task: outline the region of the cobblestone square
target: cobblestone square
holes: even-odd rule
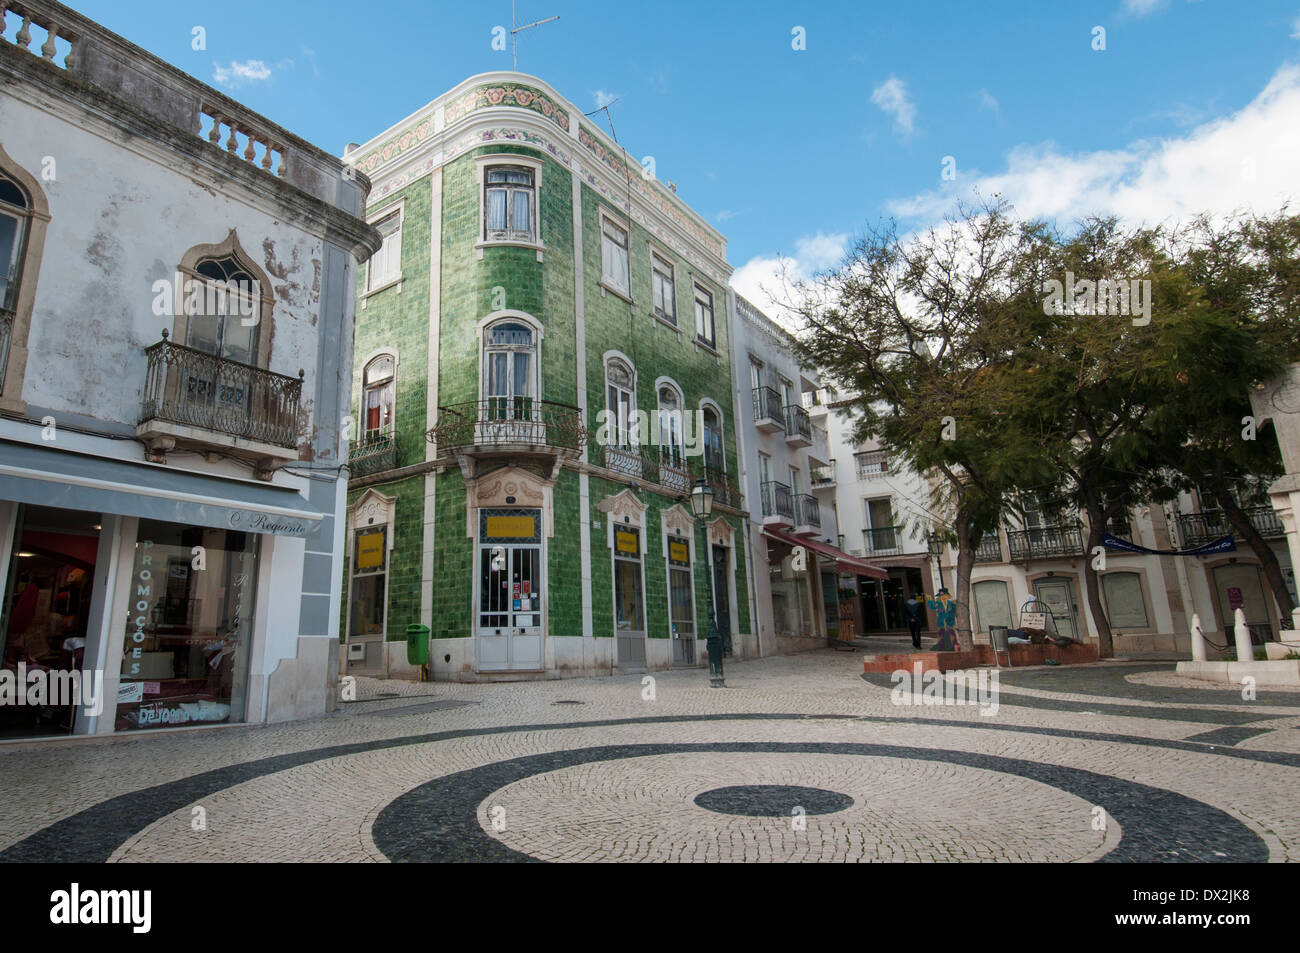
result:
[[[279,725],[178,730],[126,737],[6,745],[0,749],[0,778],[9,808],[0,819],[0,857],[7,861],[155,862],[232,861],[922,861],[1176,862],[1287,861],[1300,857],[1300,828],[1292,797],[1300,764],[1300,693],[1262,690],[1256,700],[1179,679],[1170,663],[1138,662],[1000,671],[995,715],[967,705],[894,705],[889,675],[862,675],[862,654],[818,651],[798,656],[731,662],[725,689],[710,689],[705,671],[488,684],[361,680],[357,700],[322,718]]]

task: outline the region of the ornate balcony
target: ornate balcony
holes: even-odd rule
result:
[[[902,553],[903,526],[886,526],[884,527],[868,528],[863,530],[865,555],[897,555]]]
[[[818,500],[811,494],[794,494],[795,532],[802,535],[819,535],[821,528],[821,514]]]
[[[698,462],[692,461],[691,469],[692,483],[702,479],[714,490],[714,502],[740,510],[744,510],[744,495],[732,478],[720,467],[705,461]]]
[[[997,532],[984,534],[974,553],[974,563],[999,563],[1003,561],[1001,543]]]
[[[436,445],[438,455],[453,453],[474,456],[493,454],[578,455],[589,437],[580,409],[571,405],[522,397],[497,397],[439,407],[439,422],[427,432],[427,439]]]
[[[755,425],[760,432],[767,433],[772,433],[786,430],[786,425],[783,413],[780,396],[776,390],[770,387],[761,386],[753,389],[753,405]]]
[[[763,521],[765,525],[794,525],[794,506],[793,497],[789,485],[775,481],[768,481],[761,484],[760,490]]]
[[[806,447],[812,445],[813,439],[811,420],[807,411],[800,405],[791,404],[785,407],[786,431],[786,440],[788,445],[795,448]]]
[[[596,445],[591,448],[590,459],[593,464],[661,487],[675,495],[687,495],[698,480],[703,479],[714,490],[714,502],[740,510],[744,508],[743,496],[727,474],[719,468],[701,460],[688,458],[679,448],[653,445],[641,446]]]
[[[1228,535],[1237,535],[1222,510],[1179,514],[1178,521],[1180,537],[1185,547],[1189,548],[1214,541]],[[1258,506],[1245,509],[1245,513],[1256,530],[1264,539],[1285,537],[1285,528],[1272,506]]]
[[[1084,544],[1081,526],[1076,524],[1072,526],[1062,525],[1043,526],[1020,530],[1012,530],[1007,533],[1011,561],[1017,561],[1058,556],[1081,556],[1084,552]]]
[[[396,435],[391,430],[372,432],[363,435],[361,439],[351,445],[349,457],[352,479],[393,469],[397,466],[398,450]]]
[[[164,463],[166,452],[178,445],[203,449],[234,451],[234,455],[255,458],[260,462],[259,475],[266,479],[277,462],[297,460],[298,418],[304,371],[295,378],[220,357],[168,341],[165,329],[164,340],[146,349],[148,364],[140,419],[135,435],[146,443],[149,460]]]
[[[814,466],[811,472],[811,485],[814,490],[832,489],[836,486],[835,467],[835,462],[833,458],[828,465]]]

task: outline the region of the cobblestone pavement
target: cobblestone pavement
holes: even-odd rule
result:
[[[1257,699],[1168,680],[1173,665],[1109,663],[1000,672],[996,712],[973,705],[894,704],[889,676],[862,676],[862,653],[826,652],[727,664],[727,689],[710,689],[704,670],[655,673],[651,690],[640,675],[483,685],[361,680],[360,699],[321,719],[273,726],[176,730],[112,738],[0,746],[0,859],[112,861],[374,861],[403,860],[604,861],[1235,861],[1300,860],[1300,822],[1292,796],[1300,776],[1300,695],[1261,690]]]

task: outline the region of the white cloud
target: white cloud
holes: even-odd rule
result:
[[[895,127],[905,136],[909,136],[914,132],[915,107],[908,97],[905,83],[892,74],[886,81],[872,91],[871,101],[883,111],[893,116]]]
[[[1125,12],[1131,15],[1141,17],[1152,13],[1164,6],[1165,0],[1124,0],[1123,6]]]
[[[1000,105],[997,99],[985,89],[980,89],[976,95],[979,107],[981,109],[993,112],[995,115],[1000,113]]]
[[[592,93],[596,109],[600,109],[608,105],[618,98],[617,94],[612,93],[602,90],[595,90]]]
[[[1292,39],[1300,39],[1300,16],[1297,16],[1292,22],[1292,31],[1290,35]]]
[[[939,220],[958,197],[1003,195],[1022,217],[1055,219],[1063,225],[1091,214],[1113,214],[1131,222],[1155,223],[1187,219],[1201,211],[1223,214],[1244,208],[1270,212],[1300,195],[1293,159],[1300,151],[1300,66],[1283,66],[1254,100],[1234,114],[1202,124],[1179,138],[1136,141],[1123,148],[1068,154],[1051,142],[1014,147],[1008,154],[1006,170],[992,174],[968,173],[962,183],[887,203],[887,211],[905,220]]]
[[[237,87],[247,82],[258,82],[268,79],[273,71],[263,61],[250,59],[242,62],[232,61],[227,67],[215,62],[213,78],[217,84],[232,87]]]
[[[720,222],[729,220],[736,217],[736,212],[729,210],[722,210],[717,212],[715,218]]]
[[[793,255],[756,256],[734,271],[730,283],[738,292],[771,318],[790,330],[795,323],[782,302],[788,297],[787,283],[793,280],[810,278],[815,272],[839,264],[847,248],[849,237],[847,233],[829,234],[819,233],[798,239]]]

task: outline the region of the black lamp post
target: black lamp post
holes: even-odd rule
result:
[[[723,667],[722,640],[717,628],[712,595],[712,578],[706,583],[706,594],[708,617],[707,647],[711,687],[725,687]],[[704,523],[711,515],[714,493],[712,487],[703,479],[699,479],[691,491],[690,498],[691,511],[696,521],[700,526],[703,545],[703,558],[708,574],[713,572],[712,560],[708,558],[707,538],[703,531]]]

